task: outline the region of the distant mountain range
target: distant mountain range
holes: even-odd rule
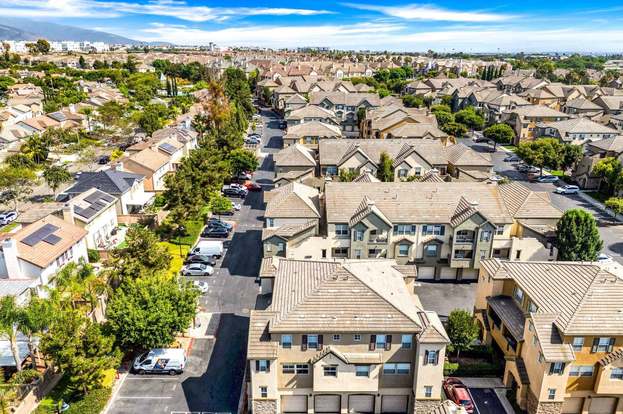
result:
[[[101,42],[112,44],[142,44],[146,43],[109,33],[93,30],[84,29],[72,26],[63,25],[41,21],[36,21],[27,19],[17,18],[0,17],[0,40],[36,40],[40,38],[44,38],[50,41],[78,41]]]

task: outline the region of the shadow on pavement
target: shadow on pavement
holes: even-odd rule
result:
[[[258,248],[257,246],[261,245],[261,230],[255,230],[249,229],[243,232],[238,232],[234,233],[230,246],[223,260],[221,267],[227,269],[230,275],[250,277],[255,277],[258,275],[261,262],[260,255],[251,253],[257,252]]]
[[[259,168],[259,170],[273,172],[273,158],[272,154],[267,154],[262,161],[262,163]]]
[[[249,318],[232,314],[222,314],[217,335],[207,369],[200,377],[187,378],[181,385],[187,401],[189,411],[204,411],[224,413],[233,413],[237,412],[246,361],[246,347],[248,331]]]

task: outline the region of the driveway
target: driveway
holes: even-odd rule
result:
[[[227,241],[227,251],[216,267],[214,275],[207,277],[192,277],[192,280],[206,280],[210,290],[200,298],[200,305],[205,312],[212,313],[212,320],[206,330],[215,335],[214,339],[208,338],[196,339],[191,350],[186,371],[181,376],[175,377],[128,375],[111,404],[108,414],[145,413],[202,412],[237,413],[244,378],[249,317],[250,310],[265,306],[258,301],[259,288],[255,281],[261,263],[261,235],[264,207],[263,192],[251,192],[244,201],[241,211],[224,219],[237,221],[231,240]],[[262,110],[264,132],[261,165],[252,178],[266,189],[271,187],[273,172],[271,154],[280,149],[283,132],[278,127],[277,117],[270,110]]]
[[[442,321],[446,321],[449,314],[456,309],[462,309],[471,312],[474,308],[477,283],[445,283],[418,281],[415,290],[425,310],[436,311]]]
[[[468,388],[469,392],[476,407],[473,414],[503,414],[507,412],[493,389],[489,388]]]
[[[490,154],[494,165],[493,169],[497,173],[516,181],[520,181],[522,184],[535,191],[543,191],[549,193],[553,204],[560,209],[564,211],[571,209],[578,208],[588,211],[597,219],[609,218],[604,212],[596,208],[578,195],[563,195],[554,193],[555,184],[547,183],[532,183],[528,181],[526,175],[518,171],[509,163],[502,161],[509,154],[498,147],[497,151],[493,153],[489,152],[493,146],[483,143],[475,143],[470,139],[464,138],[457,141],[460,142],[479,152],[486,152]],[[599,231],[604,244],[603,252],[613,257],[613,259],[623,264],[623,224],[617,225],[599,225]]]

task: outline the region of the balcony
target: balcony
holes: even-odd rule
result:
[[[474,240],[474,238],[473,237],[465,236],[457,236],[457,237],[453,239],[455,244],[459,243],[460,244],[473,244]]]
[[[368,243],[372,244],[376,244],[387,243],[388,239],[389,238],[385,235],[382,236],[370,237],[368,241]]]

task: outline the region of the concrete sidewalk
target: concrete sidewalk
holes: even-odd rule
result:
[[[596,200],[590,196],[584,191],[580,191],[578,194],[584,201],[590,204],[597,209],[605,213],[612,218],[620,222],[623,222],[623,215],[614,215],[612,210],[608,209],[604,204]]]

